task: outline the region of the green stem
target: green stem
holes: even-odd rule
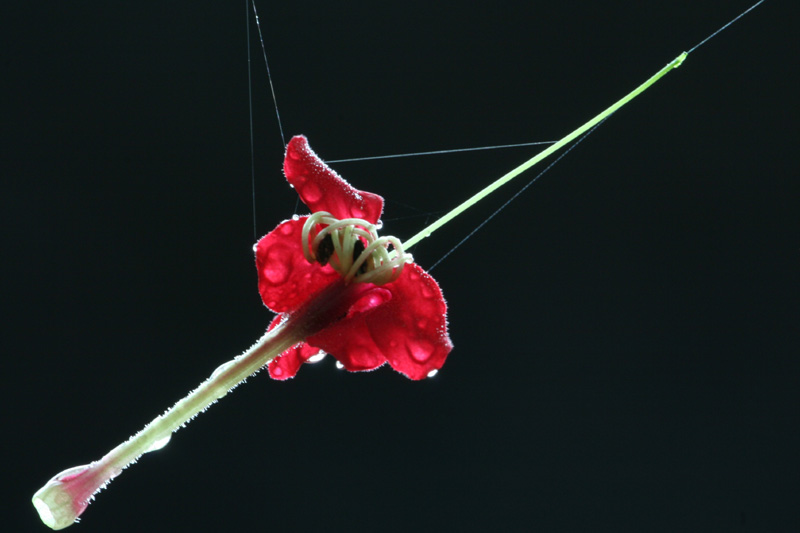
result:
[[[265,334],[246,352],[217,368],[207,380],[163,414],[157,417],[139,432],[107,453],[103,458],[88,465],[68,469],[55,476],[33,496],[33,503],[45,524],[53,529],[62,529],[72,524],[85,509],[92,496],[118,475],[126,467],[145,453],[159,449],[167,444],[172,434],[236,386],[291,346],[301,341],[304,330],[284,323]]]
[[[407,249],[429,236],[435,231],[484,198],[525,171],[568,144],[612,114],[627,103],[647,89],[671,70],[681,65],[689,53],[684,52],[650,78],[628,94],[583,125],[521,165],[501,177],[491,184],[409,239],[405,241],[404,245]]]

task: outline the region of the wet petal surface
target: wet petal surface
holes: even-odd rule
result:
[[[306,138],[302,136],[293,137],[287,146],[284,167],[284,172],[288,181],[297,191],[301,199],[313,212],[326,211],[338,219],[353,218],[360,218],[375,224],[379,219],[383,208],[383,198],[376,194],[357,190],[326,165],[311,149]]]
[[[379,307],[365,318],[373,339],[392,367],[412,379],[418,380],[427,377],[430,372],[440,369],[452,347],[447,331],[446,313],[447,309],[440,288],[434,279],[418,265],[412,263],[405,266],[400,278],[387,286],[392,292],[392,300],[385,305]]]
[[[349,371],[373,370],[387,362],[395,369],[415,381],[432,375],[442,366],[452,347],[447,331],[446,305],[437,282],[418,265],[408,262],[398,280],[381,285],[355,282],[348,284],[330,267],[308,262],[303,254],[302,229],[308,216],[284,222],[257,243],[256,254],[260,292],[265,305],[277,313],[283,313],[272,322],[271,329],[288,317],[308,328],[306,341],[293,346],[269,363],[269,373],[275,379],[283,380],[294,376],[302,365],[322,350],[333,356]],[[377,222],[382,210],[383,200],[379,195],[356,190],[323,163],[309,147],[306,138],[299,136],[293,138],[287,147],[284,169],[287,177],[308,207],[315,211],[327,211],[337,218],[361,218],[373,223]]]

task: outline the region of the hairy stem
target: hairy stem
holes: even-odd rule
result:
[[[103,488],[125,468],[145,453],[159,449],[167,444],[172,434],[201,412],[285,350],[302,340],[302,330],[284,323],[265,334],[246,352],[217,368],[207,380],[163,414],[157,417],[140,431],[96,461],[88,465],[67,469],[54,477],[33,496],[33,503],[45,524],[55,530],[70,526],[86,508],[93,495]]]

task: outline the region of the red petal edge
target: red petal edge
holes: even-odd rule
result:
[[[360,218],[376,224],[383,210],[383,198],[376,194],[357,190],[326,165],[312,150],[304,136],[294,136],[287,146],[284,164],[284,173],[290,184],[295,188],[303,202],[314,212],[327,211],[337,218]]]

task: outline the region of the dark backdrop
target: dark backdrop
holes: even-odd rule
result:
[[[89,509],[75,531],[395,531],[428,530],[787,531],[800,529],[798,290],[797,39],[787,3],[770,1],[691,55],[685,64],[602,126],[539,182],[433,271],[447,297],[454,350],[439,376],[416,384],[386,368],[370,374],[346,374],[326,360],[282,384],[259,374],[113,483]],[[2,231],[4,506],[8,531],[42,531],[29,496],[57,471],[100,457],[253,342],[271,319],[255,289],[244,2],[190,2],[19,2],[3,8]],[[746,8],[749,0],[697,2],[492,2],[480,7],[430,2],[259,2],[261,22],[286,135],[305,133],[320,156],[330,159],[555,139],[582,123]],[[354,185],[386,196],[385,231],[407,238],[436,216],[537,151],[529,148],[334,165]],[[296,198],[281,176],[282,148],[257,39],[252,36],[257,230],[260,236],[293,213]],[[429,267],[519,188],[524,177],[415,248],[417,262]]]

